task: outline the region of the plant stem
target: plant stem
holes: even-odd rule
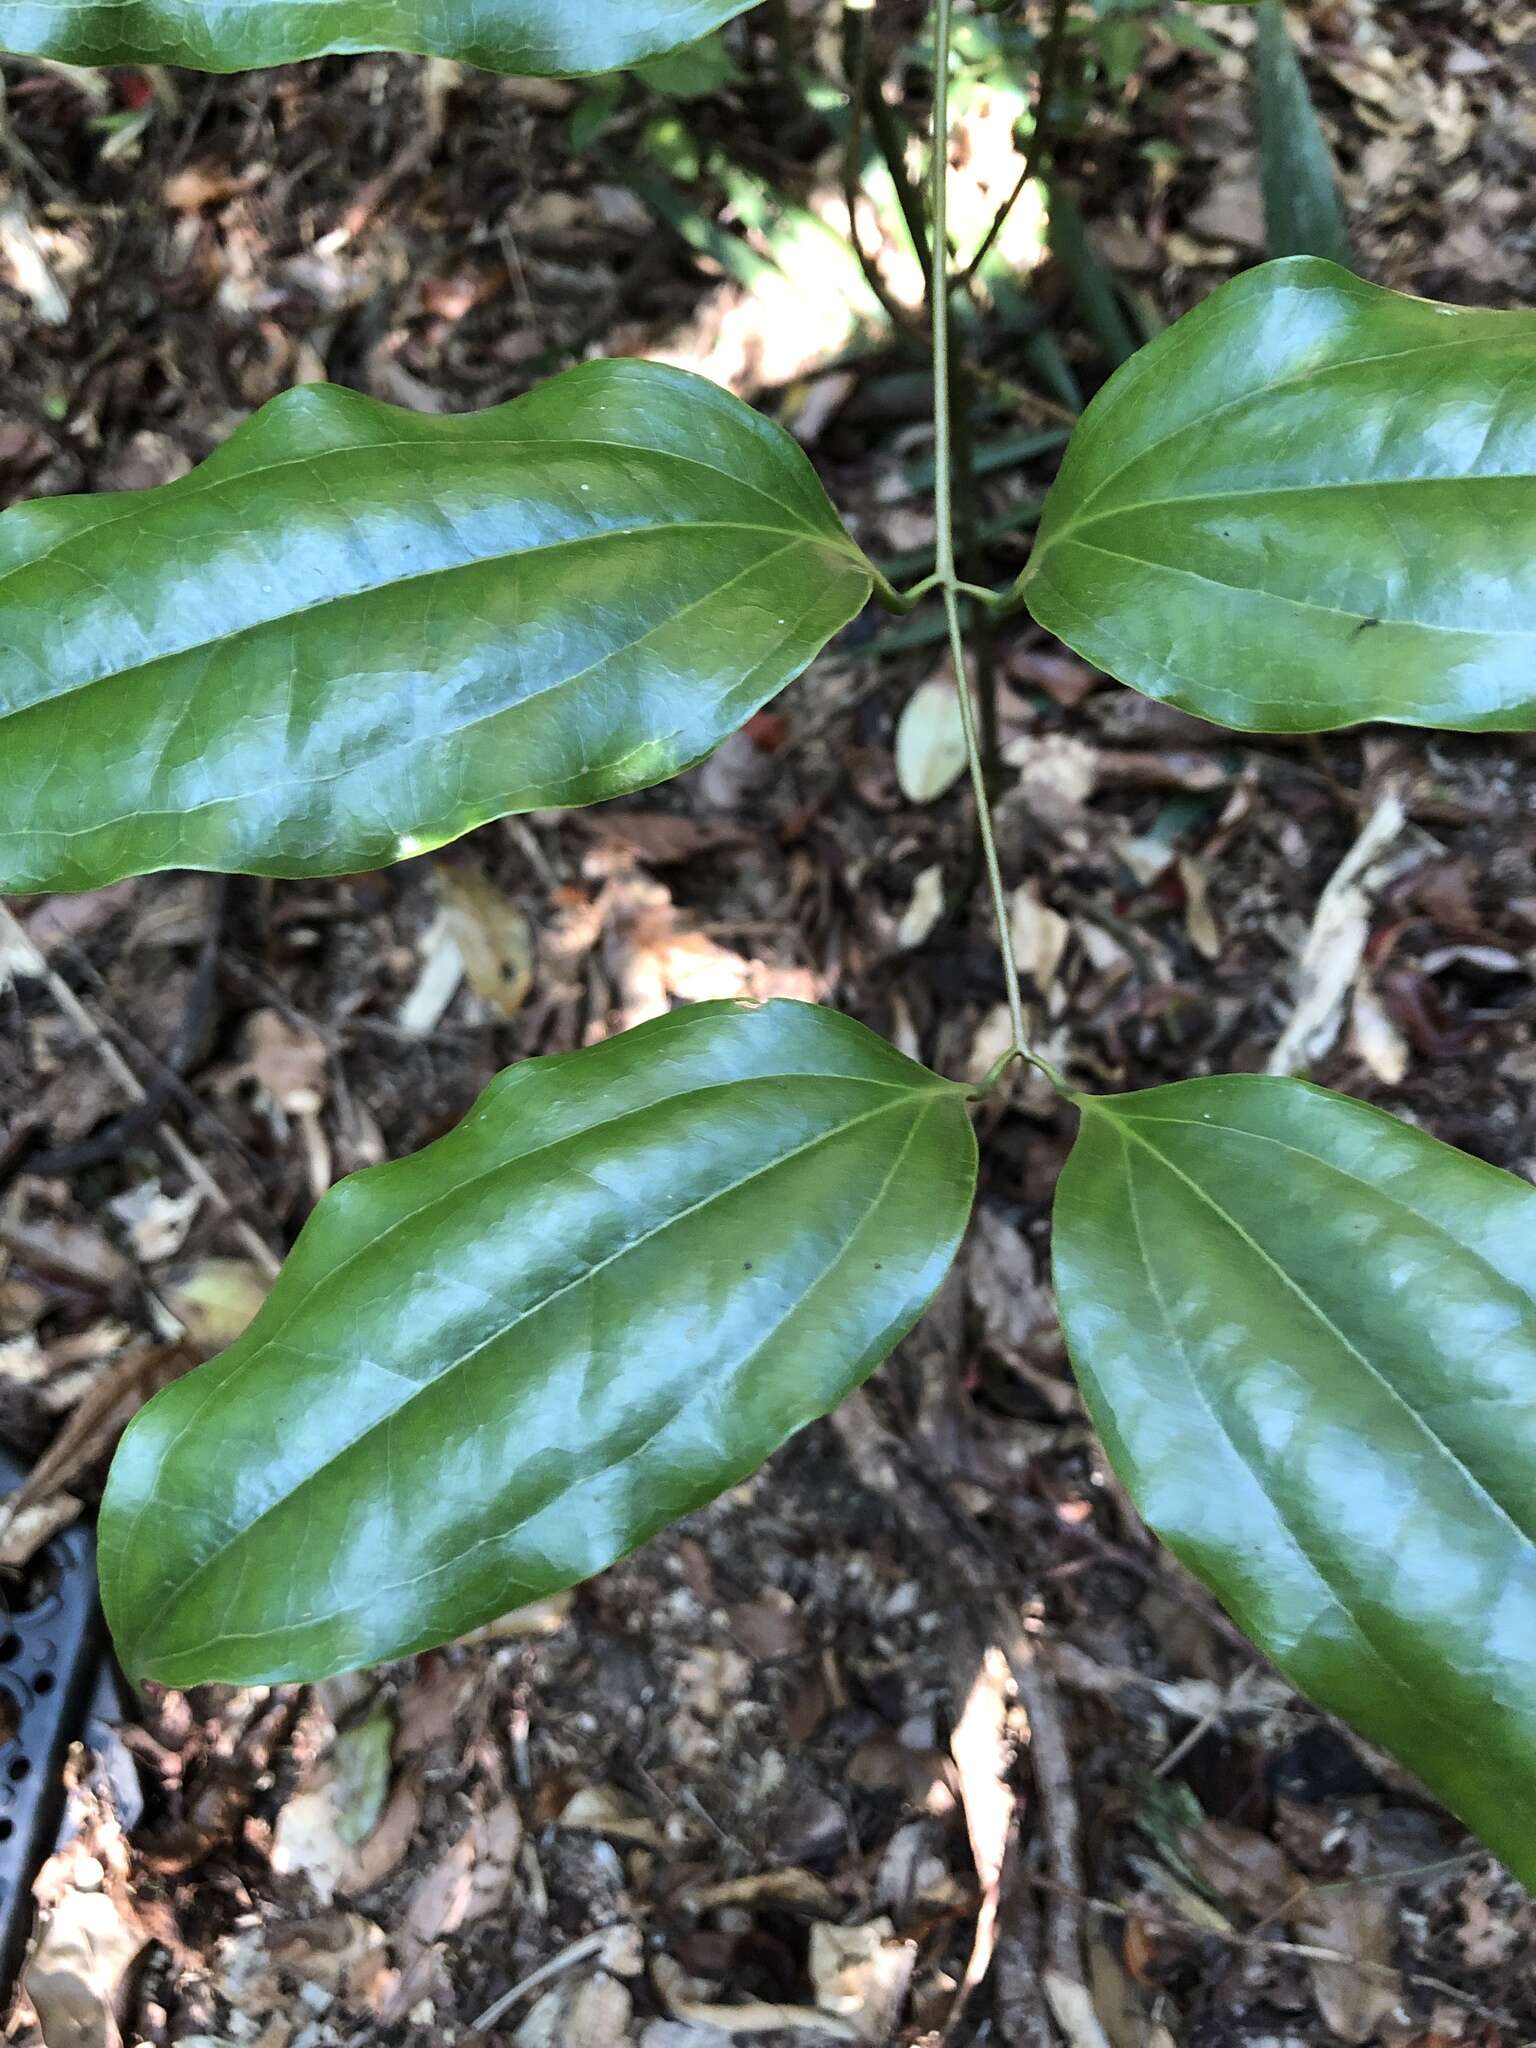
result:
[[[1042,54],[1034,120],[1021,171],[1009,195],[997,211],[982,240],[957,282],[961,289],[968,287],[1001,233],[1013,209],[1041,165],[1048,134],[1048,125],[1064,59],[1070,0],[1053,0],[1051,17]]]
[[[1028,1044],[1018,969],[1012,945],[1008,905],[995,844],[984,763],[978,740],[976,715],[966,668],[954,536],[949,325],[950,300],[946,232],[947,215],[949,66],[952,0],[935,0],[931,221],[931,283],[936,523],[935,555],[981,843],[999,941],[1013,1048],[1017,1056],[1039,1066]]]

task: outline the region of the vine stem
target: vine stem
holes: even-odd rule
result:
[[[934,573],[941,591],[979,833],[1002,960],[1013,1054],[1050,1073],[1028,1044],[1018,968],[1012,942],[1007,898],[998,858],[974,701],[966,668],[960,585],[956,572],[952,475],[949,273],[947,249],[948,115],[952,0],[935,0],[931,216],[932,220],[930,298],[932,330],[936,524]]]

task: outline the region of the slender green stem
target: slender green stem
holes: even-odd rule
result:
[[[1013,1049],[1018,1056],[1039,1066],[1027,1040],[1019,975],[1011,938],[1008,904],[997,853],[974,704],[966,668],[960,589],[956,571],[952,467],[953,459],[949,333],[950,300],[947,251],[948,107],[952,0],[934,0],[934,85],[931,218],[932,222],[930,304],[932,320],[936,519],[935,562],[943,603],[979,833],[1001,953]]]

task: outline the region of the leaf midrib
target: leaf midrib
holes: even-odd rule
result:
[[[1122,1134],[1122,1154],[1128,1204],[1141,1267],[1169,1340],[1183,1359],[1188,1385],[1210,1423],[1244,1471],[1293,1551],[1305,1564],[1322,1592],[1399,1693],[1407,1694],[1414,1709],[1444,1735],[1460,1740],[1460,1731],[1441,1719],[1437,1711],[1426,1705],[1422,1691],[1414,1689],[1388,1653],[1378,1646],[1351,1604],[1291,1526],[1269,1488],[1213,1404],[1191,1360],[1188,1349],[1164,1299],[1147,1248],[1132,1172],[1130,1146],[1123,1143],[1126,1127],[1115,1118],[1110,1121]],[[1300,1654],[1305,1645],[1305,1631],[1284,1655]],[[1147,1147],[1155,1161],[1162,1158],[1153,1147]]]
[[[1079,547],[1087,552],[1169,576],[1186,578],[1243,598],[1260,598],[1303,611],[1358,621],[1368,617],[1378,617],[1383,625],[1404,627],[1416,631],[1445,634],[1467,640],[1494,642],[1536,638],[1536,627],[1513,627],[1499,622],[1483,627],[1452,625],[1389,613],[1370,613],[1324,604],[1271,589],[1257,582],[1235,582],[1184,566],[1138,555],[1127,549],[1088,541],[1075,534],[1060,544]]]
[[[930,1091],[912,1091],[904,1102],[882,1104],[843,1121],[763,1165],[719,1187],[633,1239],[528,1306],[431,1377],[412,1387],[401,1401],[377,1417],[289,1489],[272,1500],[206,1556],[170,1592],[143,1631],[152,1638],[168,1613],[207,1572],[248,1540],[254,1530],[309,1489],[378,1430],[394,1424],[413,1405],[533,1317],[644,1246],[728,1196],[875,1119],[912,1106]],[[279,1340],[280,1331],[266,1340],[267,1346]]]
[[[1393,1381],[1364,1353],[1293,1274],[1192,1176],[1136,1130],[1132,1121],[1121,1117],[1098,1101],[1093,1108],[1175,1178],[1293,1293],[1306,1309],[1413,1423],[1434,1453],[1461,1476],[1470,1490],[1511,1532],[1520,1546],[1536,1554],[1536,1538],[1522,1527],[1513,1514],[1435,1432]]]
[[[1487,346],[1484,335],[1461,335],[1364,356],[1346,356],[1332,363],[1307,365],[1298,370],[1239,393],[1190,418],[1145,445],[1092,486],[1076,510],[1069,515],[1060,535],[1049,536],[1050,540],[1064,537],[1088,512],[1091,505],[1142,460],[1239,407],[1263,402],[1275,393],[1316,384],[1324,378],[1415,356],[1440,353],[1462,347]],[[1291,289],[1316,289],[1296,284]],[[1337,292],[1341,287],[1330,285],[1326,289]],[[1187,338],[1187,349],[1197,337]]]
[[[1528,486],[1536,483],[1536,470],[1501,470],[1497,471],[1470,471],[1441,475],[1340,478],[1312,482],[1215,489],[1184,493],[1171,491],[1166,497],[1122,503],[1078,517],[1059,537],[1062,541],[1077,539],[1090,527],[1143,512],[1166,513],[1180,506],[1304,497],[1337,492],[1446,487],[1505,483]]]
[[[641,527],[604,529],[601,533],[567,537],[533,546],[494,551],[332,593],[229,630],[162,650],[82,678],[31,702],[0,707],[0,720],[48,711],[105,683],[116,682],[165,662],[180,661],[272,629],[289,626],[315,612],[355,604],[422,582],[513,562],[531,562],[554,552],[618,540],[657,537],[674,532],[694,534],[705,531],[758,533],[782,542],[741,573],[751,573],[796,546],[824,547],[834,555],[841,554],[856,568],[862,560],[852,548],[842,549],[805,531],[771,528],[742,521],[681,520]],[[660,630],[686,611],[686,606],[648,631]],[[718,594],[713,588],[698,603]]]
[[[909,1132],[871,1202],[818,1276],[794,1299],[764,1335],[731,1365],[732,1376],[739,1376],[775,1340],[791,1317],[818,1291],[845,1260],[882,1205],[928,1116],[939,1105],[936,1095],[923,1103],[920,1091],[913,1091],[920,1104]],[[220,1646],[280,1639],[297,1632],[331,1627],[381,1595],[372,1593],[362,1599],[279,1629],[226,1631],[173,1654],[181,1659],[198,1659]],[[461,1569],[476,1551],[508,1543],[559,1498],[558,1486],[504,1530],[480,1537],[469,1548],[409,1580],[397,1581],[382,1590],[385,1595],[411,1590],[433,1576]],[[657,1426],[625,1453],[573,1482],[578,1486],[589,1486],[636,1460],[679,1419],[682,1409],[676,1405]]]

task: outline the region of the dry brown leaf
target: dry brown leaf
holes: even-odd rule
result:
[[[32,1502],[0,1521],[0,1565],[14,1569],[24,1566],[55,1535],[75,1521],[82,1509],[82,1502],[68,1491],[60,1491]]]
[[[812,2034],[836,2040],[858,2042],[865,2038],[851,2021],[809,2006],[769,2004],[755,2001],[736,2004],[720,2004],[701,2001],[690,1996],[690,1980],[673,1958],[660,1954],[652,1960],[652,1978],[667,2010],[673,2017],[703,2028],[717,2028],[730,2035],[803,2029]]]
[[[973,1671],[964,1704],[950,1736],[950,1752],[956,1768],[969,1843],[981,1893],[971,1951],[949,2023],[953,2027],[968,1998],[988,1973],[995,1945],[1000,1884],[1016,1802],[1007,1780],[1008,1758],[1007,1715],[1011,1679],[1006,1658],[996,1645],[988,1647]]]
[[[610,846],[654,869],[682,864],[703,853],[751,844],[751,835],[737,828],[707,823],[683,814],[667,812],[615,812],[606,808],[586,822],[598,836],[599,846]]]
[[[896,944],[903,950],[913,950],[924,944],[938,924],[944,910],[944,882],[942,865],[935,863],[921,870],[914,881],[911,898],[897,925]]]
[[[1383,1883],[1361,1883],[1353,1885],[1332,1885],[1320,1890],[1308,1902],[1303,1940],[1376,1965],[1391,1966],[1399,1911],[1395,1888]],[[1336,2038],[1348,2044],[1365,2044],[1374,2038],[1381,2023],[1399,2007],[1402,1993],[1391,1981],[1345,1964],[1312,1961],[1307,1965],[1319,2009]]]

